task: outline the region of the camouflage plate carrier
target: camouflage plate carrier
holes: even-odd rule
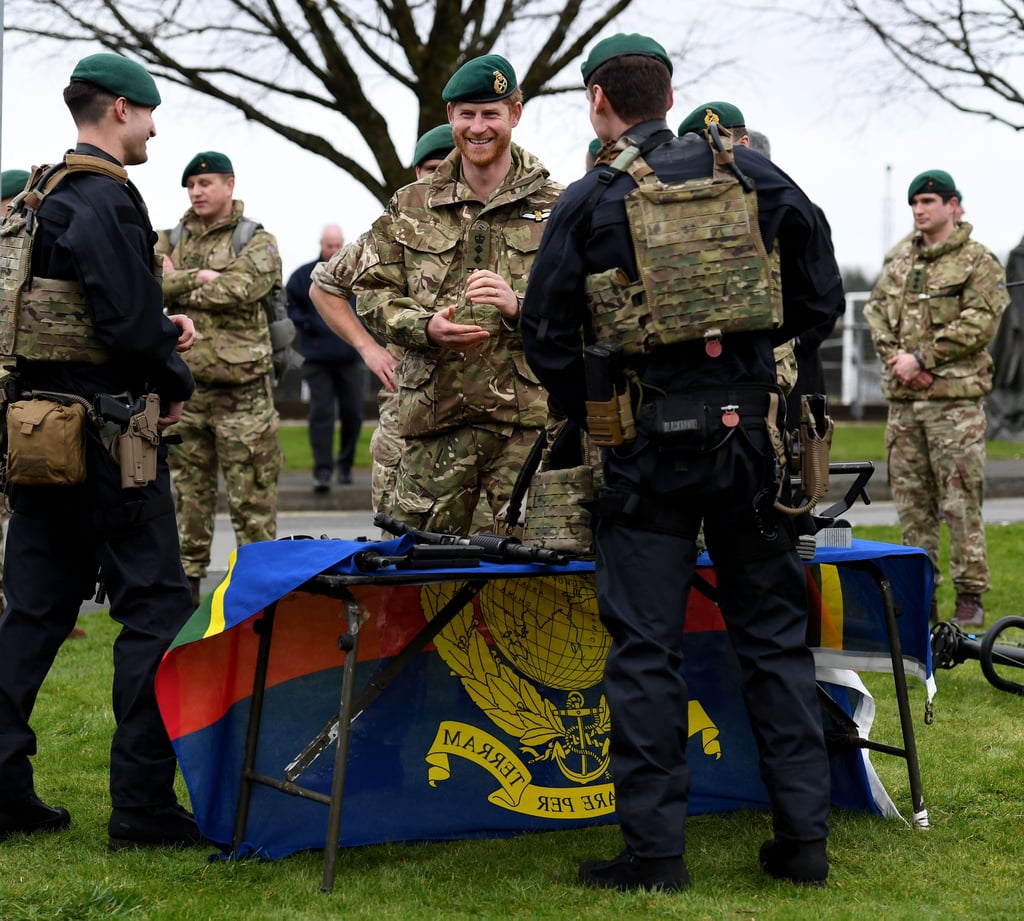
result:
[[[772,329],[782,324],[781,281],[777,254],[767,252],[760,234],[756,194],[750,181],[736,169],[727,130],[708,132],[715,163],[713,176],[676,183],[663,183],[644,159],[639,148],[624,138],[614,150],[615,159],[607,165],[616,172],[628,172],[638,186],[624,197],[640,280],[632,283],[618,267],[587,277],[585,287],[594,340],[620,345],[628,355],[646,353],[665,345],[703,337],[709,356],[720,354],[723,334]]]
[[[35,167],[26,188],[13,199],[0,225],[0,355],[35,360],[100,364],[109,360],[109,353],[96,335],[80,284],[76,281],[50,279],[31,275],[32,254],[39,209],[46,196],[73,173],[88,172],[106,175],[126,185],[129,176],[124,168],[104,159],[87,155],[68,153],[59,164]]]

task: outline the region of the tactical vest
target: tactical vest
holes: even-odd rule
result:
[[[68,176],[82,172],[99,173],[127,185],[128,175],[124,168],[105,159],[88,155],[68,153],[60,163],[35,167],[26,188],[13,199],[0,225],[0,354],[32,360],[100,364],[109,360],[109,353],[97,336],[80,284],[73,280],[50,279],[31,275],[32,253],[38,222],[38,211],[45,198]]]
[[[632,282],[618,267],[586,277],[585,289],[594,340],[620,345],[627,354],[649,353],[658,347],[703,337],[709,356],[720,354],[723,334],[772,329],[782,324],[781,282],[777,252],[768,253],[760,235],[756,194],[750,181],[735,169],[727,131],[708,136],[715,159],[713,176],[676,183],[661,182],[636,145],[623,140],[609,169],[629,173],[638,186],[624,197],[640,281]]]

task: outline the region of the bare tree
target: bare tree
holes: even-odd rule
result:
[[[503,48],[515,48],[519,80],[527,99],[579,88],[579,74],[566,69],[633,0],[306,0],[6,0],[5,32],[20,35],[22,44],[40,39],[105,48],[139,60],[158,78],[176,83],[233,107],[250,119],[337,165],[384,203],[392,190],[410,179],[408,165],[400,158],[389,132],[388,112],[394,105],[396,89],[418,101],[418,134],[444,120],[441,92],[448,79],[465,60]],[[370,153],[365,162],[337,147],[330,139],[339,117],[360,134]],[[524,68],[525,51],[532,55]]]
[[[904,76],[961,112],[983,116],[1018,131],[1024,129],[1024,73],[1020,68],[1024,57],[1024,6],[1015,0],[989,0],[969,3],[962,0],[835,0],[843,22],[861,27],[875,37],[890,60]],[[888,86],[875,84],[878,89],[894,88],[894,78]]]

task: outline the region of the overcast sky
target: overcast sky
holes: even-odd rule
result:
[[[697,104],[714,99],[730,100],[743,110],[749,128],[763,130],[771,140],[773,157],[824,210],[830,220],[839,264],[876,276],[884,251],[911,226],[906,190],[911,177],[927,168],[949,170],[963,193],[967,219],[975,226],[974,236],[1003,260],[1024,234],[1024,215],[1018,210],[1021,156],[1015,132],[975,116],[963,115],[923,95],[880,96],[870,53],[777,26],[750,13],[705,23],[706,46],[738,58],[737,64],[710,69],[709,75],[691,83],[679,65],[674,75],[675,104],[668,117],[673,129]],[[325,161],[244,120],[229,109],[173,86],[160,87],[165,102],[155,112],[157,136],[149,142],[149,163],[131,168],[131,176],[146,198],[155,227],[172,227],[189,205],[179,179],[184,166],[198,150],[220,150],[232,159],[236,173],[236,196],[245,202],[247,212],[278,237],[286,276],[299,265],[317,257],[319,232],[326,222],[339,222],[350,240],[364,230],[380,212],[382,206],[360,186]],[[52,162],[75,142],[74,127],[60,94],[84,48],[30,48],[11,53],[8,40],[3,57],[2,168],[28,168],[40,162]],[[578,95],[529,101],[513,139],[540,157],[556,179],[567,184],[582,173],[586,145],[592,137],[582,90]],[[674,15],[658,0],[637,0],[636,9],[651,11],[651,20],[625,19],[610,31],[649,31],[673,48],[664,17]],[[412,158],[416,117],[397,100],[391,134],[405,157]],[[702,70],[714,60],[710,49],[700,54]],[[517,64],[515,51],[498,46],[496,50]]]

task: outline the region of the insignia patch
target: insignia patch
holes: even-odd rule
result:
[[[550,209],[534,209],[536,210],[524,212],[521,216],[523,218],[538,223],[544,222],[550,217],[551,211]]]
[[[706,113],[704,119],[704,124],[709,125],[712,123],[719,123],[720,120],[718,115],[710,108],[706,108]]]
[[[504,95],[507,92],[509,84],[508,80],[500,71],[496,70],[492,72],[494,77],[493,86],[495,93]]]

